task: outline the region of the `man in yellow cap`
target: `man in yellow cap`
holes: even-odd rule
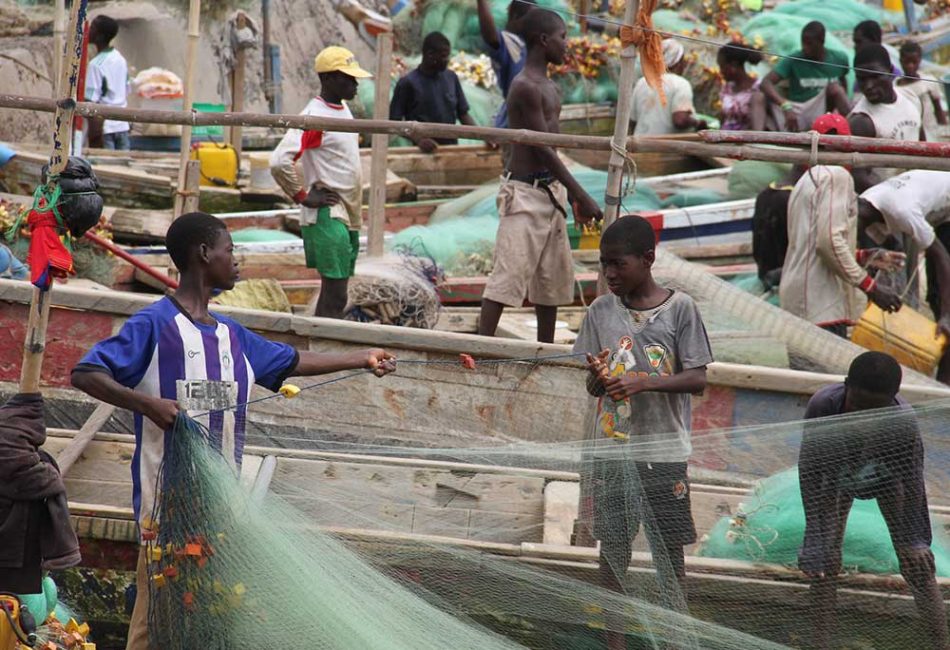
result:
[[[301,206],[301,227],[307,267],[319,270],[322,280],[315,316],[342,318],[347,299],[347,284],[354,271],[359,247],[359,233],[361,225],[362,181],[358,134],[315,130],[290,129],[270,157],[271,173],[281,188]],[[352,52],[342,47],[330,46],[320,52],[315,60],[315,69],[319,76],[321,85],[320,95],[311,100],[301,114],[329,118],[354,119],[345,101],[355,98],[359,79],[372,78],[371,74],[359,66]],[[296,166],[299,160],[303,174],[302,182]]]

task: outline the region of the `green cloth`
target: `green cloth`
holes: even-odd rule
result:
[[[825,48],[825,62],[804,61],[782,58],[773,69],[782,79],[787,79],[789,83],[788,100],[796,102],[805,102],[817,96],[827,85],[831,81],[836,81],[845,76],[851,64],[846,54],[836,50]],[[804,57],[802,50],[798,50],[790,56],[800,59]]]
[[[353,275],[359,250],[359,232],[349,230],[345,222],[331,217],[329,206],[318,209],[317,224],[303,226],[301,230],[307,267],[317,269],[321,276],[328,279],[347,279]]]

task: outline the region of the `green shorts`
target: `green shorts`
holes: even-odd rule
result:
[[[347,279],[353,275],[359,250],[359,232],[350,230],[343,221],[330,217],[330,207],[323,207],[318,210],[317,224],[303,226],[301,230],[307,267],[316,269],[322,277],[329,279]]]

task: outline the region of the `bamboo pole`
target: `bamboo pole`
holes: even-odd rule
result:
[[[239,47],[234,53],[234,67],[230,75],[232,100],[231,105],[232,112],[242,112],[244,108],[245,90],[245,77],[247,53],[247,47]],[[229,141],[236,152],[239,160],[242,152],[242,129],[239,125],[230,128]],[[239,11],[235,21],[235,29],[241,30],[247,28],[247,15]]]
[[[200,18],[201,0],[189,0],[188,37],[186,51],[185,71],[183,101],[183,111],[190,112],[192,108],[194,83],[195,62],[200,34]],[[177,189],[174,204],[174,218],[183,214],[185,194],[187,181],[187,165],[191,151],[191,140],[192,130],[191,126],[186,124],[182,130],[180,152],[180,159]]]
[[[631,110],[631,99],[636,79],[636,71],[635,67],[637,51],[636,46],[631,44],[625,47],[621,53],[621,68],[620,79],[618,83],[619,91],[611,153],[608,166],[608,175],[605,195],[606,207],[604,214],[604,228],[608,226],[618,217],[623,171],[626,160],[617,150],[625,150]],[[639,0],[626,0],[624,18],[625,25],[633,25],[639,8]],[[599,294],[607,288],[599,281]]]
[[[55,107],[53,146],[50,158],[48,179],[54,183],[57,175],[65,169],[68,159],[75,102],[75,94],[78,78],[78,70],[82,51],[83,33],[87,4],[87,0],[74,0],[71,10],[67,32],[71,39],[70,48],[62,50],[57,90],[58,101],[52,102]],[[38,393],[51,303],[50,292],[33,286],[28,322],[28,328],[24,343],[24,357],[21,372],[20,393]]]
[[[65,4],[65,0],[55,0],[53,28],[53,44],[54,48],[53,57],[54,64],[53,79],[59,80],[61,73],[61,68],[64,55],[65,43],[66,11]],[[58,89],[51,80],[52,90],[54,98],[58,97],[57,93]]]
[[[950,142],[901,141],[857,136],[825,135],[817,135],[817,145],[833,151],[885,154],[914,155],[932,157],[944,157],[950,155]],[[809,133],[789,133],[746,131],[703,131],[698,134],[701,141],[716,144],[762,144],[811,147],[813,136]]]
[[[368,242],[368,252],[371,257],[383,256],[384,248],[384,237],[386,190],[387,155],[389,136],[385,134],[373,134],[372,139],[372,152],[370,182]],[[393,32],[383,32],[377,36],[377,62],[375,82],[374,116],[375,120],[386,120],[389,114]]]
[[[87,117],[98,117],[144,123],[189,125],[260,126],[281,129],[291,128],[363,133],[381,133],[411,137],[465,138],[527,145],[605,151],[611,150],[611,139],[606,137],[549,133],[518,129],[381,120],[327,118],[302,115],[280,115],[245,113],[199,113],[180,111],[137,110],[80,102],[75,106],[75,114]],[[626,139],[626,150],[639,153],[664,153],[773,162],[809,164],[812,160],[810,152],[754,145],[715,144],[670,138],[633,136]],[[816,163],[856,167],[886,167],[950,171],[950,159],[909,155],[831,152],[818,151]],[[57,102],[44,98],[0,94],[0,108],[55,112]]]
[[[57,455],[56,460],[62,476],[66,475],[72,466],[79,458],[99,431],[107,423],[117,407],[106,403],[99,403],[96,408],[70,443]]]

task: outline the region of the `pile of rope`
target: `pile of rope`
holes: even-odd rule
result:
[[[351,279],[348,288],[349,301],[345,313],[345,319],[354,321],[430,329],[437,324],[441,304],[435,287],[444,279],[443,270],[429,258],[398,254],[394,254],[360,263],[357,267],[355,276]]]

